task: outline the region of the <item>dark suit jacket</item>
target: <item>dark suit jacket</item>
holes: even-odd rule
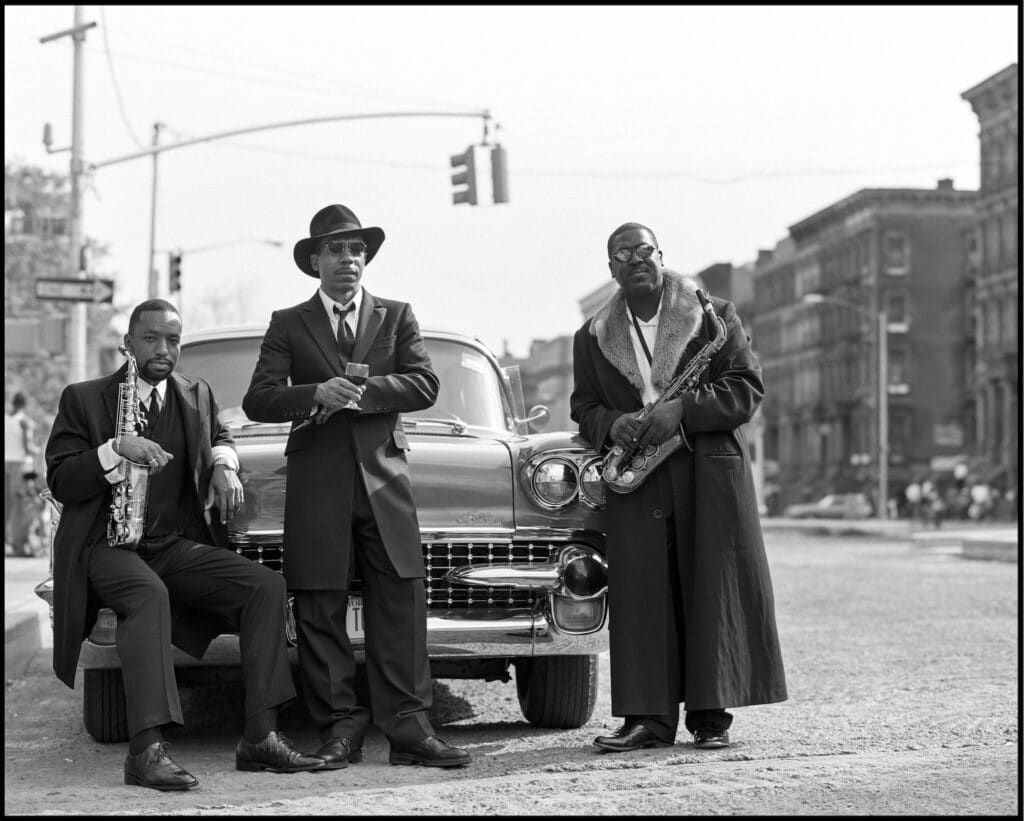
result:
[[[54,606],[54,670],[60,679],[73,688],[81,643],[94,626],[100,603],[87,583],[88,556],[97,545],[107,550],[105,542],[112,492],[97,455],[98,448],[115,434],[119,386],[124,380],[128,364],[109,376],[67,386],[60,397],[59,408],[46,448],[47,483],[55,499],[64,506],[53,544]],[[169,389],[174,390],[183,410],[189,467],[198,501],[197,510],[202,510],[212,475],[213,445],[234,445],[230,432],[218,421],[218,409],[208,382],[173,372],[167,381]],[[224,628],[206,615],[187,608],[174,607],[172,643],[200,658],[211,640]],[[203,543],[226,545],[226,529],[220,525],[220,513],[212,513],[212,528],[200,518],[196,533],[188,535]]]
[[[406,303],[374,297],[364,289],[352,360],[370,365],[360,411],[338,410],[323,424],[311,424],[295,431],[297,424],[308,419],[317,385],[335,376],[345,376],[335,337],[318,292],[309,301],[273,313],[242,408],[251,420],[273,422],[294,421],[286,448],[287,464],[284,573],[291,590],[347,589],[349,577],[353,482],[357,469],[363,480],[385,549],[400,578],[418,578],[424,575],[419,529],[404,452],[409,448],[399,413],[430,407],[435,402],[439,386],[411,307]]]

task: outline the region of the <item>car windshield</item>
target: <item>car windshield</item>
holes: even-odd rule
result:
[[[488,357],[475,348],[454,340],[426,338],[425,342],[434,370],[440,381],[439,395],[434,405],[427,409],[403,414],[403,418],[445,420],[502,431],[508,430],[510,420],[502,399],[501,376]],[[178,368],[181,372],[203,377],[211,384],[225,423],[248,421],[240,406],[259,356],[261,337],[234,337],[190,343],[182,347]]]

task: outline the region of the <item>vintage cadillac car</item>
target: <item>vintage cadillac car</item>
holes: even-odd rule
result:
[[[598,456],[576,433],[529,433],[548,419],[547,409],[540,405],[525,413],[518,367],[502,367],[481,341],[457,333],[422,332],[441,388],[434,407],[405,415],[402,421],[411,445],[408,455],[426,568],[428,647],[433,677],[509,681],[512,668],[523,715],[537,727],[581,727],[592,714],[597,692],[597,654],[607,648],[606,561],[599,513],[605,503]],[[185,335],[178,370],[205,377],[212,385],[224,420],[235,437],[245,495],[245,506],[228,525],[230,544],[240,554],[278,570],[282,569],[286,424],[250,422],[241,409],[265,327],[244,327]],[[85,728],[97,741],[121,741],[127,738],[123,685],[114,643],[116,618],[105,608],[81,652]],[[174,648],[178,682],[223,681],[238,677],[238,636],[221,635],[200,661]],[[362,582],[356,577],[350,601],[348,629],[360,661],[364,661],[359,591]],[[39,595],[53,602],[50,579],[37,586]]]

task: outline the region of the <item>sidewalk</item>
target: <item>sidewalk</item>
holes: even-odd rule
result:
[[[34,587],[46,578],[49,572],[49,561],[47,557],[35,558],[5,557],[5,598],[5,681],[22,676],[30,660],[40,649],[53,647],[48,605],[34,593]]]

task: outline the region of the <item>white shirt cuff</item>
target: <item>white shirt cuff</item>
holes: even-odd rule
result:
[[[112,485],[124,480],[125,474],[123,467],[124,460],[113,451],[113,438],[99,446],[97,453],[101,466],[104,470],[105,478]]]
[[[232,470],[236,471],[240,468],[236,452],[233,448],[227,445],[219,445],[213,447],[212,451],[213,455],[213,465],[224,464]]]

